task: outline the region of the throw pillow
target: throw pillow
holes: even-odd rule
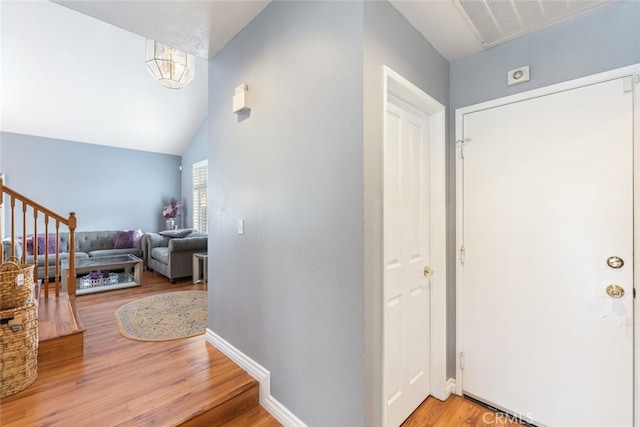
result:
[[[28,237],[23,243],[23,247],[26,247],[26,253],[29,257],[34,254],[34,248],[33,237]],[[38,251],[38,255],[45,255],[45,236],[40,234],[37,238]],[[55,254],[56,242],[55,235],[50,235],[47,240],[48,250],[48,254]],[[61,254],[64,250],[60,244],[59,251]]]
[[[37,236],[38,250],[38,255],[45,255],[45,247],[47,247],[47,252],[50,254],[55,254],[56,246],[56,241],[55,236],[49,235],[45,244],[45,236]]]
[[[140,241],[143,234],[141,230],[125,230],[123,231],[117,231],[114,247],[116,249],[140,248]]]
[[[182,238],[187,236],[191,234],[194,230],[193,228],[184,228],[186,229],[168,230],[167,230],[159,232],[159,234],[167,237],[178,238]]]
[[[33,255],[33,236],[30,236],[20,242],[19,242],[22,246],[27,251],[27,255]],[[49,254],[56,254],[56,236],[51,234],[47,240],[48,250]],[[44,255],[45,243],[44,238],[44,234],[38,235],[38,255]],[[58,247],[58,252],[63,254],[64,250],[61,243]]]
[[[33,239],[32,237],[28,237],[25,239],[23,239],[22,245],[25,249],[28,256],[32,256],[33,254]]]

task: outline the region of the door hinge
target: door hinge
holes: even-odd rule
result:
[[[635,300],[636,296],[636,290],[634,286],[633,291],[633,297]]]
[[[460,260],[461,264],[464,264],[465,260],[465,257],[466,253],[464,245],[460,247]]]
[[[469,140],[468,138],[464,139],[461,139],[456,141],[457,143],[460,147],[460,155],[463,160],[464,158],[464,148],[466,143],[470,141]]]
[[[464,352],[461,352],[460,355],[460,368],[463,369],[464,369]]]

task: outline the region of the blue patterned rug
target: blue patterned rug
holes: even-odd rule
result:
[[[204,334],[207,324],[207,291],[180,291],[160,294],[135,300],[122,306],[115,311],[115,315],[120,333],[126,338],[141,341],[163,341],[184,338]]]

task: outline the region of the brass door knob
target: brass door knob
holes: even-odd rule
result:
[[[433,270],[432,269],[428,267],[424,267],[423,273],[425,277],[429,277],[433,274]]]
[[[623,297],[625,292],[623,288],[618,285],[612,284],[608,286],[607,285],[606,292],[610,297],[615,298],[619,298]]]

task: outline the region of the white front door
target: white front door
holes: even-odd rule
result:
[[[385,120],[384,165],[384,281],[385,314],[384,329],[385,400],[386,426],[399,426],[430,393],[430,344],[429,279],[424,272],[429,265],[429,117],[416,111],[391,97],[392,102],[388,103]]]
[[[464,255],[459,287],[462,376],[462,392],[522,417],[524,421],[542,425],[627,427],[633,425],[634,262],[633,245],[633,97],[631,77],[626,77],[474,112],[464,115],[463,202],[462,227]],[[617,269],[616,258],[625,263]],[[618,289],[624,289],[623,297],[616,294]]]

